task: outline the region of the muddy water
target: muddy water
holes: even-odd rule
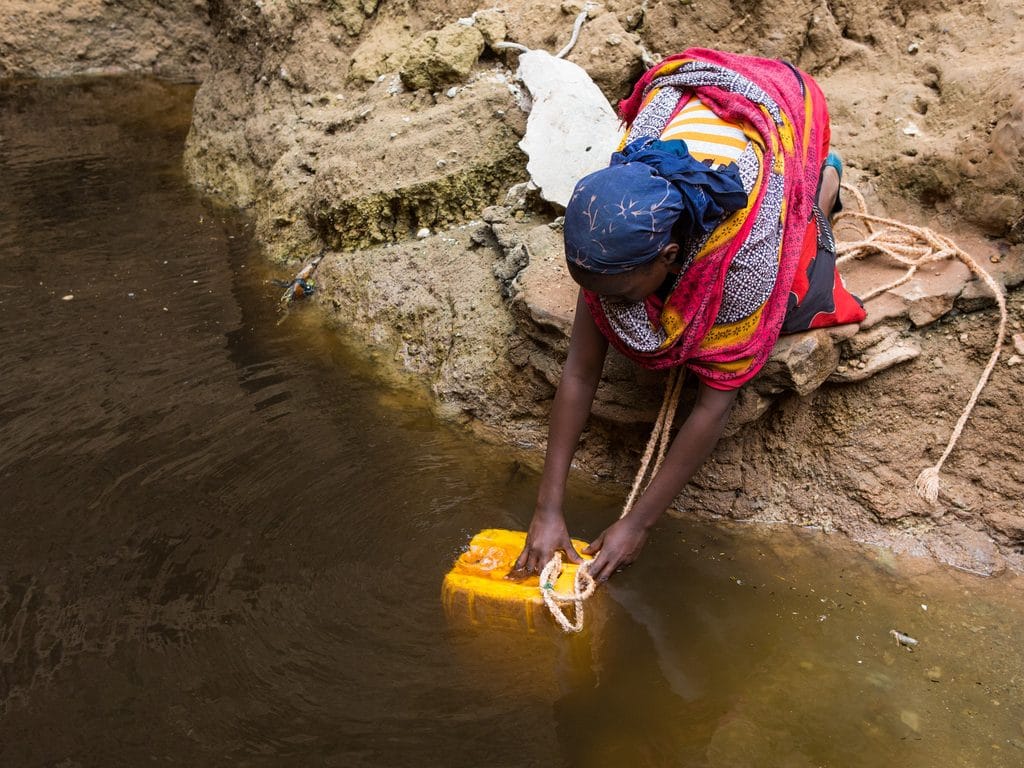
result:
[[[440,581],[457,549],[481,526],[524,527],[536,479],[499,451],[482,449],[376,381],[364,362],[308,310],[277,324],[276,295],[243,223],[201,202],[186,186],[178,166],[192,92],[189,87],[112,80],[0,86],[0,711],[0,766],[309,766],[1010,766],[1024,765],[1024,609],[1018,584],[1006,579],[984,581],[805,532],[704,527],[666,519],[641,559],[592,602],[584,635],[567,639],[552,631],[499,630],[443,616]],[[615,515],[619,496],[576,485],[568,505],[573,532],[592,537]],[[893,627],[921,641],[913,654],[893,644]]]

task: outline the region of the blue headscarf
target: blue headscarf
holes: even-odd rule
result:
[[[710,232],[725,215],[746,206],[747,198],[735,163],[716,170],[692,158],[683,140],[661,141],[646,137],[634,140],[612,156],[610,165],[583,178],[577,183],[565,213],[564,236],[566,260],[588,271],[607,274],[622,273],[653,260],[670,241],[674,229],[679,238],[686,241]]]

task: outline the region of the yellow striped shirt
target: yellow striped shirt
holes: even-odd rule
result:
[[[749,141],[739,126],[725,121],[720,118],[694,95],[687,104],[676,114],[663,131],[660,138],[664,141],[680,139],[685,141],[691,155],[699,161],[711,160],[713,167],[734,162],[748,145]]]

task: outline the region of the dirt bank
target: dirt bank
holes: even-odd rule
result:
[[[317,279],[332,323],[368,341],[386,374],[411,375],[428,388],[439,412],[496,439],[516,443],[538,462],[572,312],[572,287],[562,269],[556,208],[524,186],[526,160],[519,148],[530,99],[514,76],[517,54],[498,45],[505,40],[555,52],[565,43],[582,4],[511,1],[496,4],[346,0],[222,0],[209,3],[210,71],[197,96],[185,164],[199,187],[251,210],[271,256],[291,264],[327,248]],[[1024,479],[1014,447],[1024,369],[1009,347],[946,469],[940,503],[928,506],[911,491],[917,472],[936,461],[991,349],[996,320],[991,301],[962,264],[926,268],[911,282],[872,300],[863,326],[784,340],[765,373],[744,392],[727,439],[677,504],[682,513],[817,525],[987,573],[1024,568]],[[873,210],[952,233],[1011,290],[1012,333],[1020,333],[1023,309],[1017,288],[1024,279],[1024,47],[1022,11],[1015,0],[950,3],[785,0],[780,3],[655,0],[594,5],[568,58],[586,69],[614,104],[646,62],[693,44],[790,59],[817,76],[833,107],[833,143],[845,157],[848,179],[864,193]],[[660,397],[661,379],[612,359],[579,455],[579,468],[618,482],[628,481]],[[898,274],[890,264],[853,265],[848,280],[861,293]]]
[[[0,78],[27,77],[54,77],[82,74],[144,73],[177,80],[200,80],[208,72],[207,59],[212,41],[207,0],[52,0],[5,0],[0,5]]]

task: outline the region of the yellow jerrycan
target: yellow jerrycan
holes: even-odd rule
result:
[[[513,580],[506,578],[525,544],[526,532],[501,529],[485,529],[473,536],[467,549],[461,553],[443,581],[442,598],[446,612],[451,619],[468,618],[471,622],[491,626],[522,626],[524,622],[531,629],[540,621],[544,621],[547,611],[541,594],[538,576],[534,575],[520,580]],[[565,593],[572,592],[578,566],[566,561],[553,589]],[[572,543],[578,552],[587,546],[586,542],[572,539]]]

